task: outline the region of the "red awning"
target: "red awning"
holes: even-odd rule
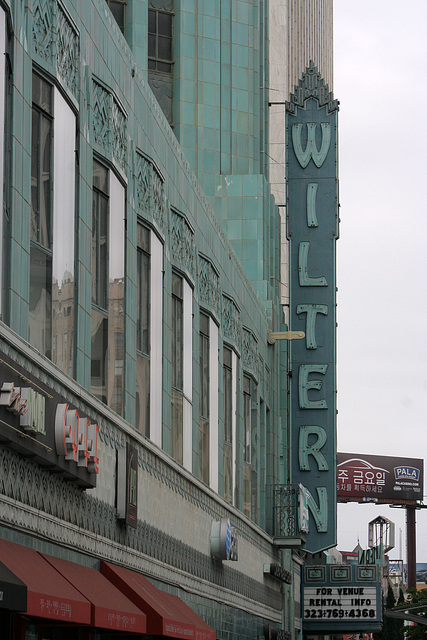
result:
[[[32,549],[0,539],[0,561],[10,569],[27,587],[27,615],[81,624],[91,624],[91,606],[89,601],[85,598],[46,561],[39,553]]]
[[[163,593],[163,596],[166,597],[172,607],[180,611],[188,620],[191,623],[195,626],[195,640],[216,640],[216,632],[182,600],[177,596],[171,594]]]
[[[146,616],[131,601],[97,570],[79,565],[75,563],[43,554],[41,554],[45,560],[83,595],[91,604],[91,625],[95,627],[125,632],[146,633]]]
[[[101,561],[101,572],[140,609],[147,615],[147,635],[161,635],[173,638],[179,638],[183,640],[195,640],[196,632],[194,624],[189,621],[189,617],[183,613],[182,609],[177,607],[164,593],[156,588],[145,576],[130,570]]]

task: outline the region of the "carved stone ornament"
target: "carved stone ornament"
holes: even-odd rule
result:
[[[245,369],[250,369],[258,378],[258,366],[257,343],[255,338],[252,332],[247,329],[243,328],[242,333],[242,359],[243,365]]]
[[[135,157],[135,173],[136,195],[136,204],[138,212],[144,215],[148,215],[150,212],[150,194],[153,165],[143,156],[140,153],[136,152]]]
[[[106,89],[95,81],[93,81],[92,86],[93,127],[94,142],[104,149],[107,153],[109,150],[109,107],[110,95]]]
[[[329,91],[329,87],[324,81],[313,62],[310,60],[310,65],[303,74],[294,92],[290,97],[290,101],[286,103],[286,110],[291,113],[295,113],[296,107],[304,108],[304,102],[309,98],[313,98],[317,99],[319,103],[319,107],[327,105],[329,113],[339,108],[339,101],[333,98],[333,93]]]
[[[77,97],[79,82],[79,36],[61,6],[58,3],[56,14],[56,30],[57,34],[56,49],[56,60],[57,72],[62,81],[73,94]]]
[[[108,155],[113,158],[121,169],[125,169],[127,153],[127,119],[114,96],[104,87],[93,79],[92,84],[93,131],[94,141]]]
[[[171,213],[171,247],[172,257],[175,263],[181,267],[191,275],[194,280],[195,276],[195,246],[193,233],[185,218],[173,210]]]
[[[166,223],[167,201],[164,184],[163,180],[153,165],[152,169],[151,180],[150,205],[150,209],[153,218],[160,229],[164,230]]]
[[[241,326],[240,313],[233,300],[227,296],[222,296],[222,326],[224,333],[224,337],[232,342],[237,347],[240,352],[241,348]]]
[[[35,53],[46,62],[52,63],[53,59],[54,29],[54,6],[51,0],[34,0],[33,5],[33,44]]]
[[[211,262],[202,256],[199,256],[198,281],[199,289],[200,305],[207,306],[213,310],[217,316],[219,316],[220,310],[220,296],[219,277],[217,272]]]

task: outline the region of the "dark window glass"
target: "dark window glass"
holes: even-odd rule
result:
[[[175,274],[172,274],[172,386],[182,392],[183,388],[183,317],[182,278]]]
[[[108,385],[108,262],[108,210],[109,206],[108,189],[108,170],[94,159],[93,164],[93,199],[92,222],[92,304],[97,306],[92,306],[91,347],[91,392],[104,403],[108,403],[107,391]]]
[[[149,33],[148,40],[148,56],[154,58],[156,54],[156,36],[154,35],[150,35]],[[153,64],[155,69],[155,61],[153,60],[148,61]]]
[[[108,262],[108,194],[107,190],[108,180],[108,170],[94,160],[93,167],[93,204],[92,227],[92,303],[107,311]]]
[[[244,386],[243,390],[244,416],[244,461],[250,464],[251,462],[251,407],[250,378],[244,376],[243,380]]]
[[[149,240],[150,233],[148,229],[142,225],[138,223],[137,260],[137,350],[149,356],[150,348],[150,238]]]
[[[244,460],[243,479],[244,483],[243,498],[243,511],[248,517],[252,517],[252,495],[251,466],[251,397],[250,393],[251,381],[249,377],[245,376],[243,378],[243,404],[244,426]]]
[[[92,315],[91,342],[91,393],[107,405],[107,360],[108,338],[108,319],[103,312],[92,308]]]
[[[158,34],[161,36],[168,36],[170,39],[172,36],[172,16],[173,15],[161,12],[157,12],[158,22]]]
[[[224,346],[223,365],[224,397],[224,441],[228,443],[232,443],[232,354],[230,349]]]
[[[50,358],[52,357],[51,348],[52,322],[52,258],[50,254],[32,244],[30,252],[30,296],[29,319],[29,342],[43,354]]]
[[[172,416],[171,414],[172,429],[171,433],[172,439],[172,456],[178,463],[183,464],[183,397],[182,393],[176,390],[172,389]]]
[[[156,32],[156,14],[157,12],[149,8],[148,13],[148,30],[149,34],[155,34]]]
[[[31,240],[48,249],[52,249],[51,226],[52,208],[51,204],[52,184],[52,131],[53,125],[51,104],[52,100],[52,87],[37,74],[33,74],[33,96],[32,129],[31,170],[31,202],[32,206],[31,217]]]
[[[106,0],[107,3],[120,29],[123,34],[125,31],[125,11],[127,0]]]
[[[172,43],[172,13],[152,9],[148,9],[148,68],[166,73],[172,73],[172,60],[173,56]]]
[[[209,318],[205,313],[200,313],[200,372],[199,393],[200,393],[199,410],[200,415],[199,422],[199,478],[208,485],[209,481],[209,386],[210,382],[209,367]]]
[[[150,361],[148,357],[141,354],[137,354],[136,369],[136,422],[138,430],[144,435],[149,438],[150,436]]]

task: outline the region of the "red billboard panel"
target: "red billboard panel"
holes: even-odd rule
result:
[[[347,453],[337,453],[337,501],[377,502],[397,504],[423,500],[423,460],[418,459]]]

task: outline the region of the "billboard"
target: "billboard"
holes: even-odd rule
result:
[[[362,502],[376,502],[390,504],[402,504],[423,500],[423,460],[419,459],[348,453],[337,453],[337,498],[339,502],[353,501]]]
[[[335,246],[338,235],[337,124],[338,105],[315,67],[309,66],[286,107],[287,154],[286,158],[287,194],[287,236],[289,241],[290,287],[289,325],[291,330],[302,330],[305,335],[304,339],[292,341],[290,348],[290,365],[291,467],[291,480],[293,484],[301,484],[306,490],[309,517],[306,550],[313,554],[336,545],[336,284]]]

